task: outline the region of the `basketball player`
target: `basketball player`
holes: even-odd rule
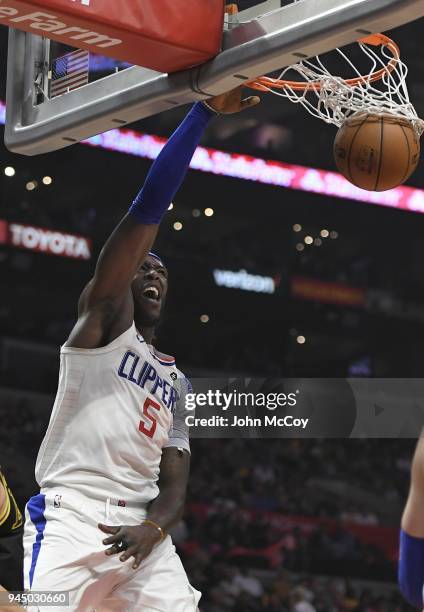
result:
[[[214,115],[238,112],[259,103],[257,96],[242,100],[241,89],[195,104],[155,161],[139,194],[101,252],[93,278],[83,290],[78,306],[78,321],[62,349],[58,391],[49,426],[37,459],[36,476],[42,492],[28,501],[25,531],[25,585],[34,591],[69,591],[71,610],[92,611],[195,612],[201,595],[189,583],[168,531],[179,519],[183,510],[189,467],[189,441],[181,411],[188,382],[176,367],[174,358],[161,353],[152,345],[155,328],[161,317],[167,293],[167,270],[159,256],[150,252],[158,231],[159,225],[182,181],[205,128]]]
[[[0,466],[0,583],[5,589],[21,591],[23,587],[22,573],[23,567],[23,550],[22,545],[23,523],[23,518],[4,474]]]
[[[398,569],[398,575],[399,583],[402,593],[410,604],[419,608],[423,609],[424,565],[424,439],[422,436],[417,444],[412,464],[410,489],[406,505],[402,516],[400,536],[400,553]]]

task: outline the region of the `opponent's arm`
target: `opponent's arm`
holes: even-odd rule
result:
[[[6,497],[6,490],[0,478],[0,520],[5,511]]]
[[[106,243],[100,255],[93,278],[84,290],[79,303],[79,319],[68,340],[67,345],[82,348],[95,348],[113,340],[112,326],[116,336],[130,325],[133,317],[133,305],[130,293],[130,285],[137,270],[146,257],[155,240],[159,225],[187,172],[190,162],[206,126],[215,113],[234,113],[254,105],[260,100],[256,96],[242,100],[240,87],[232,91],[209,100],[208,104],[212,111],[200,102],[194,105],[183,122],[172,135],[151,167],[144,185],[129,210]],[[115,321],[119,312],[119,322]],[[124,327],[117,333],[115,329]]]
[[[18,507],[12,492],[6,480],[6,478],[0,466],[0,535],[3,534],[9,535],[10,533],[15,532],[22,527],[23,521],[22,515]]]
[[[15,596],[11,594],[5,589],[0,585],[0,612],[18,612],[20,611],[25,612],[25,609],[16,603],[17,604],[13,603],[15,599]],[[12,605],[7,605],[7,602]]]
[[[422,436],[417,443],[411,469],[411,483],[408,497],[401,521],[400,544],[400,553],[398,569],[398,580],[403,595],[412,605],[423,608],[424,567],[424,440]]]
[[[21,541],[19,537],[23,529],[23,518],[0,465],[0,583],[9,589],[14,590],[23,590],[23,553],[21,549]],[[5,593],[0,593],[0,611],[9,609],[6,605],[9,600]],[[11,536],[17,536],[17,539],[11,540]],[[12,540],[14,543],[13,547],[11,544]]]
[[[420,437],[415,450],[411,468],[411,479],[409,493],[403,514],[401,524],[402,528],[409,534],[415,537],[424,538],[424,438]]]

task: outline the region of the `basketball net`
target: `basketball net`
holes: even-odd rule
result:
[[[333,75],[320,56],[313,57],[284,68],[277,78],[260,77],[248,83],[249,87],[283,97],[293,103],[300,104],[312,115],[326,122],[341,127],[348,117],[358,112],[379,115],[388,115],[409,120],[419,138],[424,130],[424,121],[419,118],[413,105],[410,101],[406,81],[408,69],[405,63],[401,60],[398,46],[387,36],[380,34],[374,34],[359,40],[358,45],[368,63],[368,69],[361,73],[348,54],[348,50],[334,49],[352,74],[352,78],[343,78]],[[290,72],[293,76],[296,80],[287,80]]]

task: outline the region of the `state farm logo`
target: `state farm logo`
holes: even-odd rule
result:
[[[8,243],[16,247],[58,256],[87,260],[91,257],[90,241],[86,238],[82,237],[36,227],[23,225],[12,222],[9,226],[9,236]]]
[[[62,42],[75,41],[80,41],[87,45],[100,48],[106,48],[122,44],[122,40],[117,38],[113,38],[105,34],[79,27],[75,23],[66,23],[56,15],[50,12],[37,11],[26,13],[21,9],[21,4],[18,5],[19,9],[12,6],[5,6],[4,1],[0,0],[0,22],[8,26],[28,31],[32,33],[53,38],[58,37]],[[84,5],[89,6],[91,0],[72,0]],[[67,18],[72,20],[71,15]],[[12,0],[8,4],[13,4]]]

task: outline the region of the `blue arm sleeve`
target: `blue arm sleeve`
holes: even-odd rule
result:
[[[138,222],[145,224],[159,224],[185,177],[192,157],[201,138],[205,128],[214,114],[198,101],[192,108],[184,120],[172,135],[151,167],[143,187],[130,207],[129,212]]]
[[[401,591],[406,600],[411,604],[421,609],[423,608],[424,565],[424,539],[411,536],[401,529],[400,534],[400,554],[398,568],[398,579]]]

